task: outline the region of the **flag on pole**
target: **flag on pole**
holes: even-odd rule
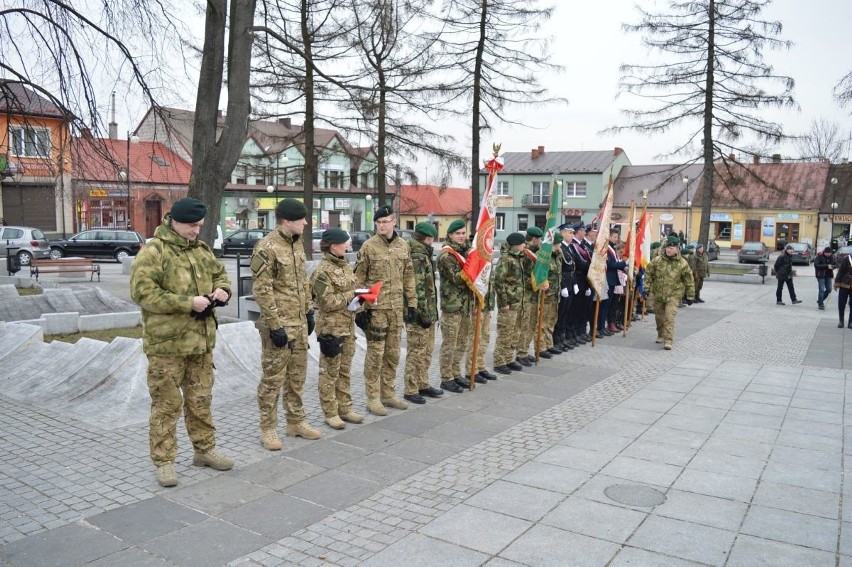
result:
[[[634,277],[636,260],[636,242],[637,238],[636,217],[636,209],[635,202],[631,200],[631,209],[629,217],[629,231],[626,244],[628,252],[627,269],[628,280],[632,282]]]
[[[556,178],[554,178],[551,189],[551,196],[549,209],[547,214],[543,240],[539,249],[536,255],[536,262],[531,277],[532,287],[534,291],[539,291],[540,287],[547,281],[550,267],[550,262],[553,246],[553,236],[558,218],[560,213],[560,207],[559,190]]]
[[[647,207],[643,206],[643,211],[640,217],[637,233],[636,245],[636,267],[646,268],[650,260],[651,230],[652,218],[651,213],[647,211]]]
[[[475,231],[472,248],[468,255],[463,268],[463,278],[477,297],[480,303],[484,302],[488,289],[491,274],[496,216],[495,186],[498,172],[502,170],[503,166],[502,158],[498,157],[500,144],[493,144],[493,157],[485,162],[485,168],[488,173],[485,189]]]
[[[610,221],[613,203],[613,181],[612,176],[610,176],[607,193],[601,209],[596,217],[600,222],[597,238],[594,244],[590,266],[587,278],[590,286],[601,299],[605,298],[606,286],[606,259],[607,255]]]

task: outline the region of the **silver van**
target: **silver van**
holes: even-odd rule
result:
[[[0,256],[7,257],[7,248],[17,248],[14,252],[17,256],[21,266],[28,266],[33,259],[45,259],[50,257],[50,247],[44,233],[38,228],[18,226],[0,226]]]

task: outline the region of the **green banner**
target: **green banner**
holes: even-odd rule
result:
[[[547,281],[550,264],[550,260],[553,248],[553,239],[554,233],[560,213],[559,187],[555,178],[552,184],[550,206],[547,214],[542,243],[537,253],[537,259],[533,270],[532,279],[533,290],[538,291],[543,284]]]

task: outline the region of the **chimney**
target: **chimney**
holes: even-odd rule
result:
[[[544,155],[545,153],[545,148],[543,145],[539,145],[541,146],[538,146],[538,154],[540,155]]]
[[[539,155],[539,151],[537,148],[533,148],[531,151],[531,159],[533,160],[537,159]]]
[[[115,117],[115,93],[113,90],[111,98],[111,120],[108,126],[109,130],[109,139],[116,140],[118,135],[116,118]]]
[[[622,154],[625,151],[620,147],[615,147],[613,151],[613,156],[616,157]]]
[[[849,163],[849,161],[847,157],[845,157],[841,159],[841,164],[845,164],[844,165]]]
[[[280,118],[278,119],[278,123],[286,127],[287,128],[291,128],[292,124],[290,116],[285,118]]]
[[[779,153],[774,153],[776,154],[772,154],[772,162],[775,163],[781,163],[781,154]]]
[[[736,162],[736,154],[734,153],[730,153],[728,157],[729,157],[730,160]]]
[[[760,156],[757,154],[753,154],[752,158],[754,164],[760,164]]]

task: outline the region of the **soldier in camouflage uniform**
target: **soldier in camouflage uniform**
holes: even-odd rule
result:
[[[518,232],[507,235],[506,246],[502,251],[494,275],[494,288],[497,304],[497,335],[493,357],[495,373],[509,374],[514,370],[522,370],[523,366],[515,360],[517,349],[520,324],[519,320],[526,298],[524,292],[524,280],[525,274],[522,264],[524,253],[524,236]]]
[[[653,294],[655,315],[657,330],[657,343],[663,343],[665,350],[672,350],[675,317],[681,300],[685,295],[687,304],[691,304],[694,296],[694,282],[691,271],[686,261],[679,253],[679,240],[677,236],[672,236],[667,239],[664,252],[650,262],[646,276],[646,284]]]
[[[345,257],[349,234],[340,228],[331,228],[323,232],[320,243],[323,259],[311,275],[310,283],[313,300],[318,309],[317,338],[321,350],[318,380],[318,392],[326,423],[334,429],[343,429],[346,423],[363,423],[363,416],[353,411],[350,388],[350,378],[351,364],[355,351],[354,312],[348,308],[355,296],[355,279],[354,274]]]
[[[486,369],[485,355],[490,341],[490,328],[493,310],[496,302],[493,289],[494,275],[494,268],[492,265],[492,270],[488,288],[484,300],[484,304],[481,311],[480,330],[479,342],[476,357],[476,373],[481,379],[490,380],[496,380],[497,376]],[[470,369],[470,362],[469,358],[472,350],[472,337],[471,340],[471,349],[468,349],[466,360],[464,362],[466,368]],[[478,300],[474,297],[474,309]],[[472,318],[472,324],[476,323]]]
[[[212,392],[214,382],[212,352],[215,345],[217,323],[213,309],[215,302],[226,303],[230,297],[230,283],[224,267],[215,257],[206,243],[197,240],[207,209],[202,202],[190,198],[185,198],[176,202],[156,230],[154,238],[140,250],[132,265],[130,281],[131,298],[141,307],[143,326],[143,349],[148,358],[147,380],[151,401],[149,428],[150,456],[156,468],[156,479],[161,486],[170,487],[178,483],[174,462],[177,450],[176,425],[183,409],[186,428],[195,451],[192,464],[222,470],[232,469],[233,461],[215,452],[215,429],[211,415]]]
[[[551,255],[550,268],[548,272],[548,287],[545,292],[542,339],[542,349],[540,356],[544,358],[550,358],[556,354],[562,354],[562,350],[555,347],[553,338],[558,317],[561,286],[562,264],[561,244],[562,236],[558,232],[553,234],[553,247]]]
[[[384,283],[377,301],[366,305],[369,322],[365,320],[367,344],[367,350],[364,369],[368,410],[375,415],[387,415],[386,405],[401,410],[407,408],[407,404],[395,395],[396,372],[399,361],[401,333],[404,317],[413,321],[417,312],[417,296],[414,276],[407,243],[394,232],[395,220],[391,206],[381,206],[374,215],[377,233],[365,242],[359,251],[355,267],[356,288],[367,288],[380,281]]]
[[[695,282],[695,303],[704,303],[704,300],[700,296],[701,290],[703,287],[703,282],[705,278],[709,277],[710,273],[709,268],[709,260],[707,255],[705,252],[703,244],[699,243],[695,249],[695,253],[693,257],[693,271]]]
[[[469,368],[461,369],[461,363],[468,347],[472,328],[472,311],[474,303],[474,294],[464,278],[463,268],[469,248],[465,223],[461,220],[455,220],[449,225],[446,242],[439,255],[437,265],[440,276],[440,298],[442,343],[440,351],[440,365],[441,387],[455,392],[450,381],[462,388],[470,388]],[[488,381],[480,378],[483,383]]]
[[[531,366],[536,356],[530,356],[530,344],[535,342],[538,324],[539,292],[532,289],[532,275],[537,259],[536,255],[541,243],[544,233],[540,228],[534,226],[528,228],[526,232],[526,248],[522,263],[524,271],[524,292],[525,296],[522,313],[519,317],[519,323],[520,332],[518,346],[517,362],[524,366]],[[536,347],[533,343],[533,353]]]
[[[260,417],[260,435],[262,444],[268,451],[280,450],[282,445],[277,432],[278,419],[277,405],[283,391],[283,405],[287,420],[286,436],[299,436],[311,440],[320,438],[320,433],[306,422],[303,408],[302,395],[307,369],[308,335],[313,331],[314,321],[311,292],[306,272],[306,258],[301,238],[306,224],[307,210],[302,202],[288,197],[278,203],[275,209],[277,228],[256,244],[251,261],[253,280],[253,292],[260,311],[260,317],[255,323],[262,341],[262,362],[263,375],[258,386],[257,395]]]
[[[414,320],[406,321],[407,345],[407,353],[405,371],[405,399],[416,404],[425,404],[425,396],[436,398],[443,395],[443,391],[428,384],[428,372],[434,348],[435,334],[438,319],[437,294],[434,265],[432,260],[433,250],[432,244],[437,234],[435,227],[429,222],[420,222],[415,227],[414,236],[409,243],[410,255],[415,280],[417,300],[417,314]]]

